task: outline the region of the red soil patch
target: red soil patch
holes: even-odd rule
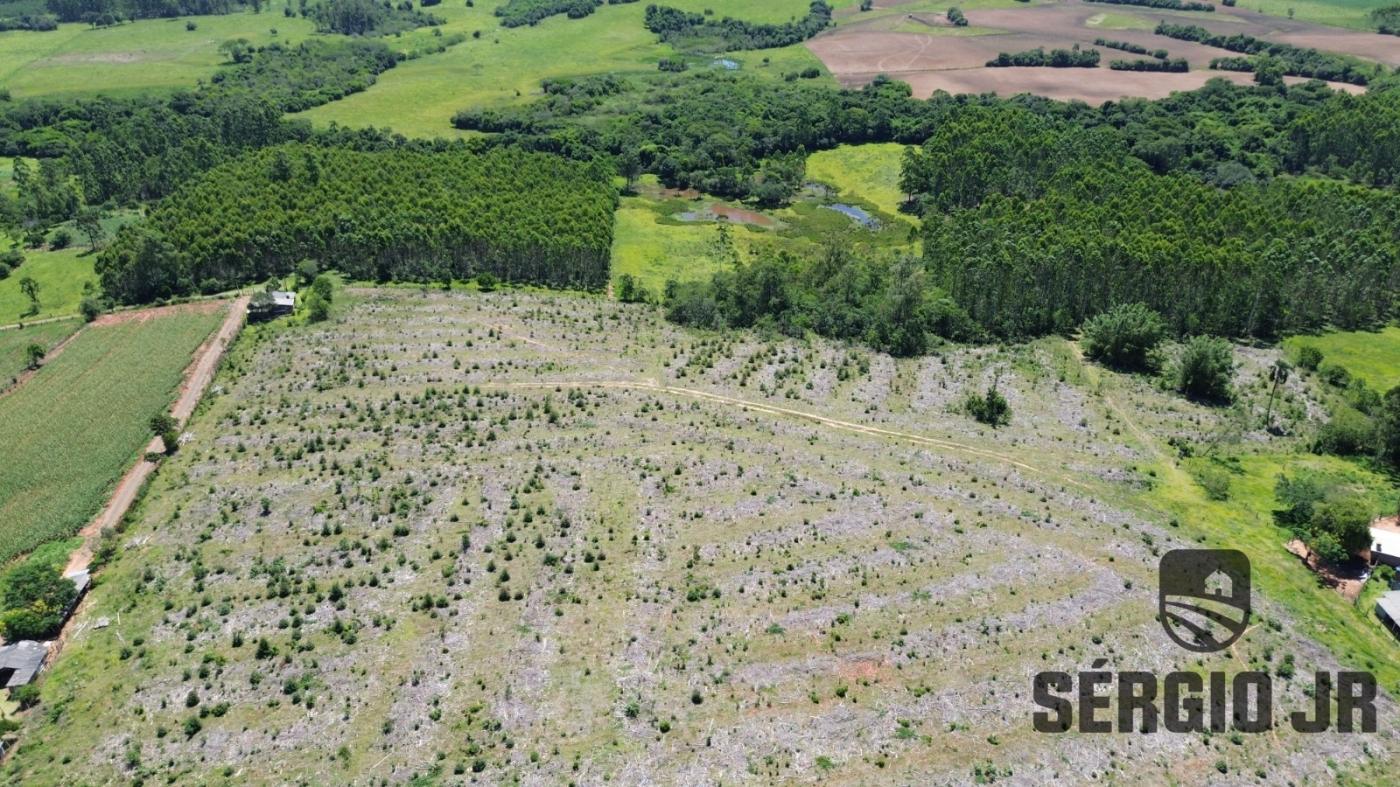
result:
[[[132,322],[143,322],[177,314],[207,314],[220,311],[228,307],[228,301],[200,301],[189,303],[135,310],[114,312],[102,315],[92,322],[91,326],[102,327]]]
[[[1335,565],[1323,561],[1302,542],[1297,539],[1292,539],[1284,546],[1289,552],[1300,558],[1304,565],[1316,574],[1323,584],[1335,590],[1350,601],[1355,602],[1363,588],[1368,575],[1365,561],[1355,559],[1344,565]]]
[[[858,659],[844,662],[839,666],[837,672],[839,677],[845,681],[856,682],[863,681],[876,682],[885,670],[885,666],[882,660],[874,659]]]
[[[772,226],[774,222],[771,218],[763,214],[737,207],[716,203],[709,208],[717,218],[736,223],[750,224],[758,226]]]

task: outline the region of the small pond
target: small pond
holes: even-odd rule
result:
[[[879,222],[865,210],[859,207],[847,204],[838,203],[821,206],[839,212],[849,217],[858,223],[867,228],[873,229],[879,227]]]

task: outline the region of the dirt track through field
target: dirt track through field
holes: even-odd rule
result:
[[[169,413],[181,427],[185,424],[211,382],[221,359],[243,325],[250,296],[243,296],[231,302],[212,302],[198,304],[198,308],[210,311],[222,305],[229,309],[228,315],[217,331],[201,345],[187,370],[179,394]],[[86,569],[90,564],[96,543],[104,529],[115,526],[123,517],[156,467],[155,463],[145,460],[144,454],[161,450],[164,446],[157,436],[143,450],[143,456],[122,477],[102,511],[78,533],[84,542],[70,557],[65,574]],[[113,315],[116,319],[104,323],[100,320],[96,324],[113,324],[135,320],[153,319],[184,307],[178,306]]]
[[[807,420],[832,429],[873,436],[890,438],[926,447],[961,453],[1005,464],[1084,489],[1091,488],[1082,482],[1058,472],[1034,466],[1007,454],[977,447],[963,443],[877,427],[833,418],[810,412],[693,389],[659,384],[653,381],[557,381],[553,382],[507,383],[482,386],[512,389],[593,388],[634,390],[687,397],[766,414]]]

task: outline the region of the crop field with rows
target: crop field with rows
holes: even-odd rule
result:
[[[5,434],[5,460],[0,468],[0,560],[6,560],[53,539],[71,536],[102,508],[107,493],[149,440],[148,420],[169,406],[193,353],[222,319],[223,311],[193,307],[169,316],[111,320],[109,324],[91,324],[33,377],[0,399],[0,433]]]

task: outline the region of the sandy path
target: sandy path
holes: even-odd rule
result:
[[[178,396],[170,413],[181,427],[185,424],[208,387],[225,352],[243,325],[250,296],[243,296],[233,301],[213,305],[229,307],[229,312],[220,328],[196,350],[195,359],[187,370]],[[162,451],[163,445],[160,438],[155,436],[145,448],[141,459],[123,476],[103,509],[79,534],[84,540],[82,546],[72,554],[64,574],[86,569],[90,563],[97,540],[104,529],[115,526],[127,512],[157,465],[144,459],[145,453]],[[119,321],[134,319],[151,319],[157,311],[124,313]],[[183,307],[166,307],[176,310]]]

